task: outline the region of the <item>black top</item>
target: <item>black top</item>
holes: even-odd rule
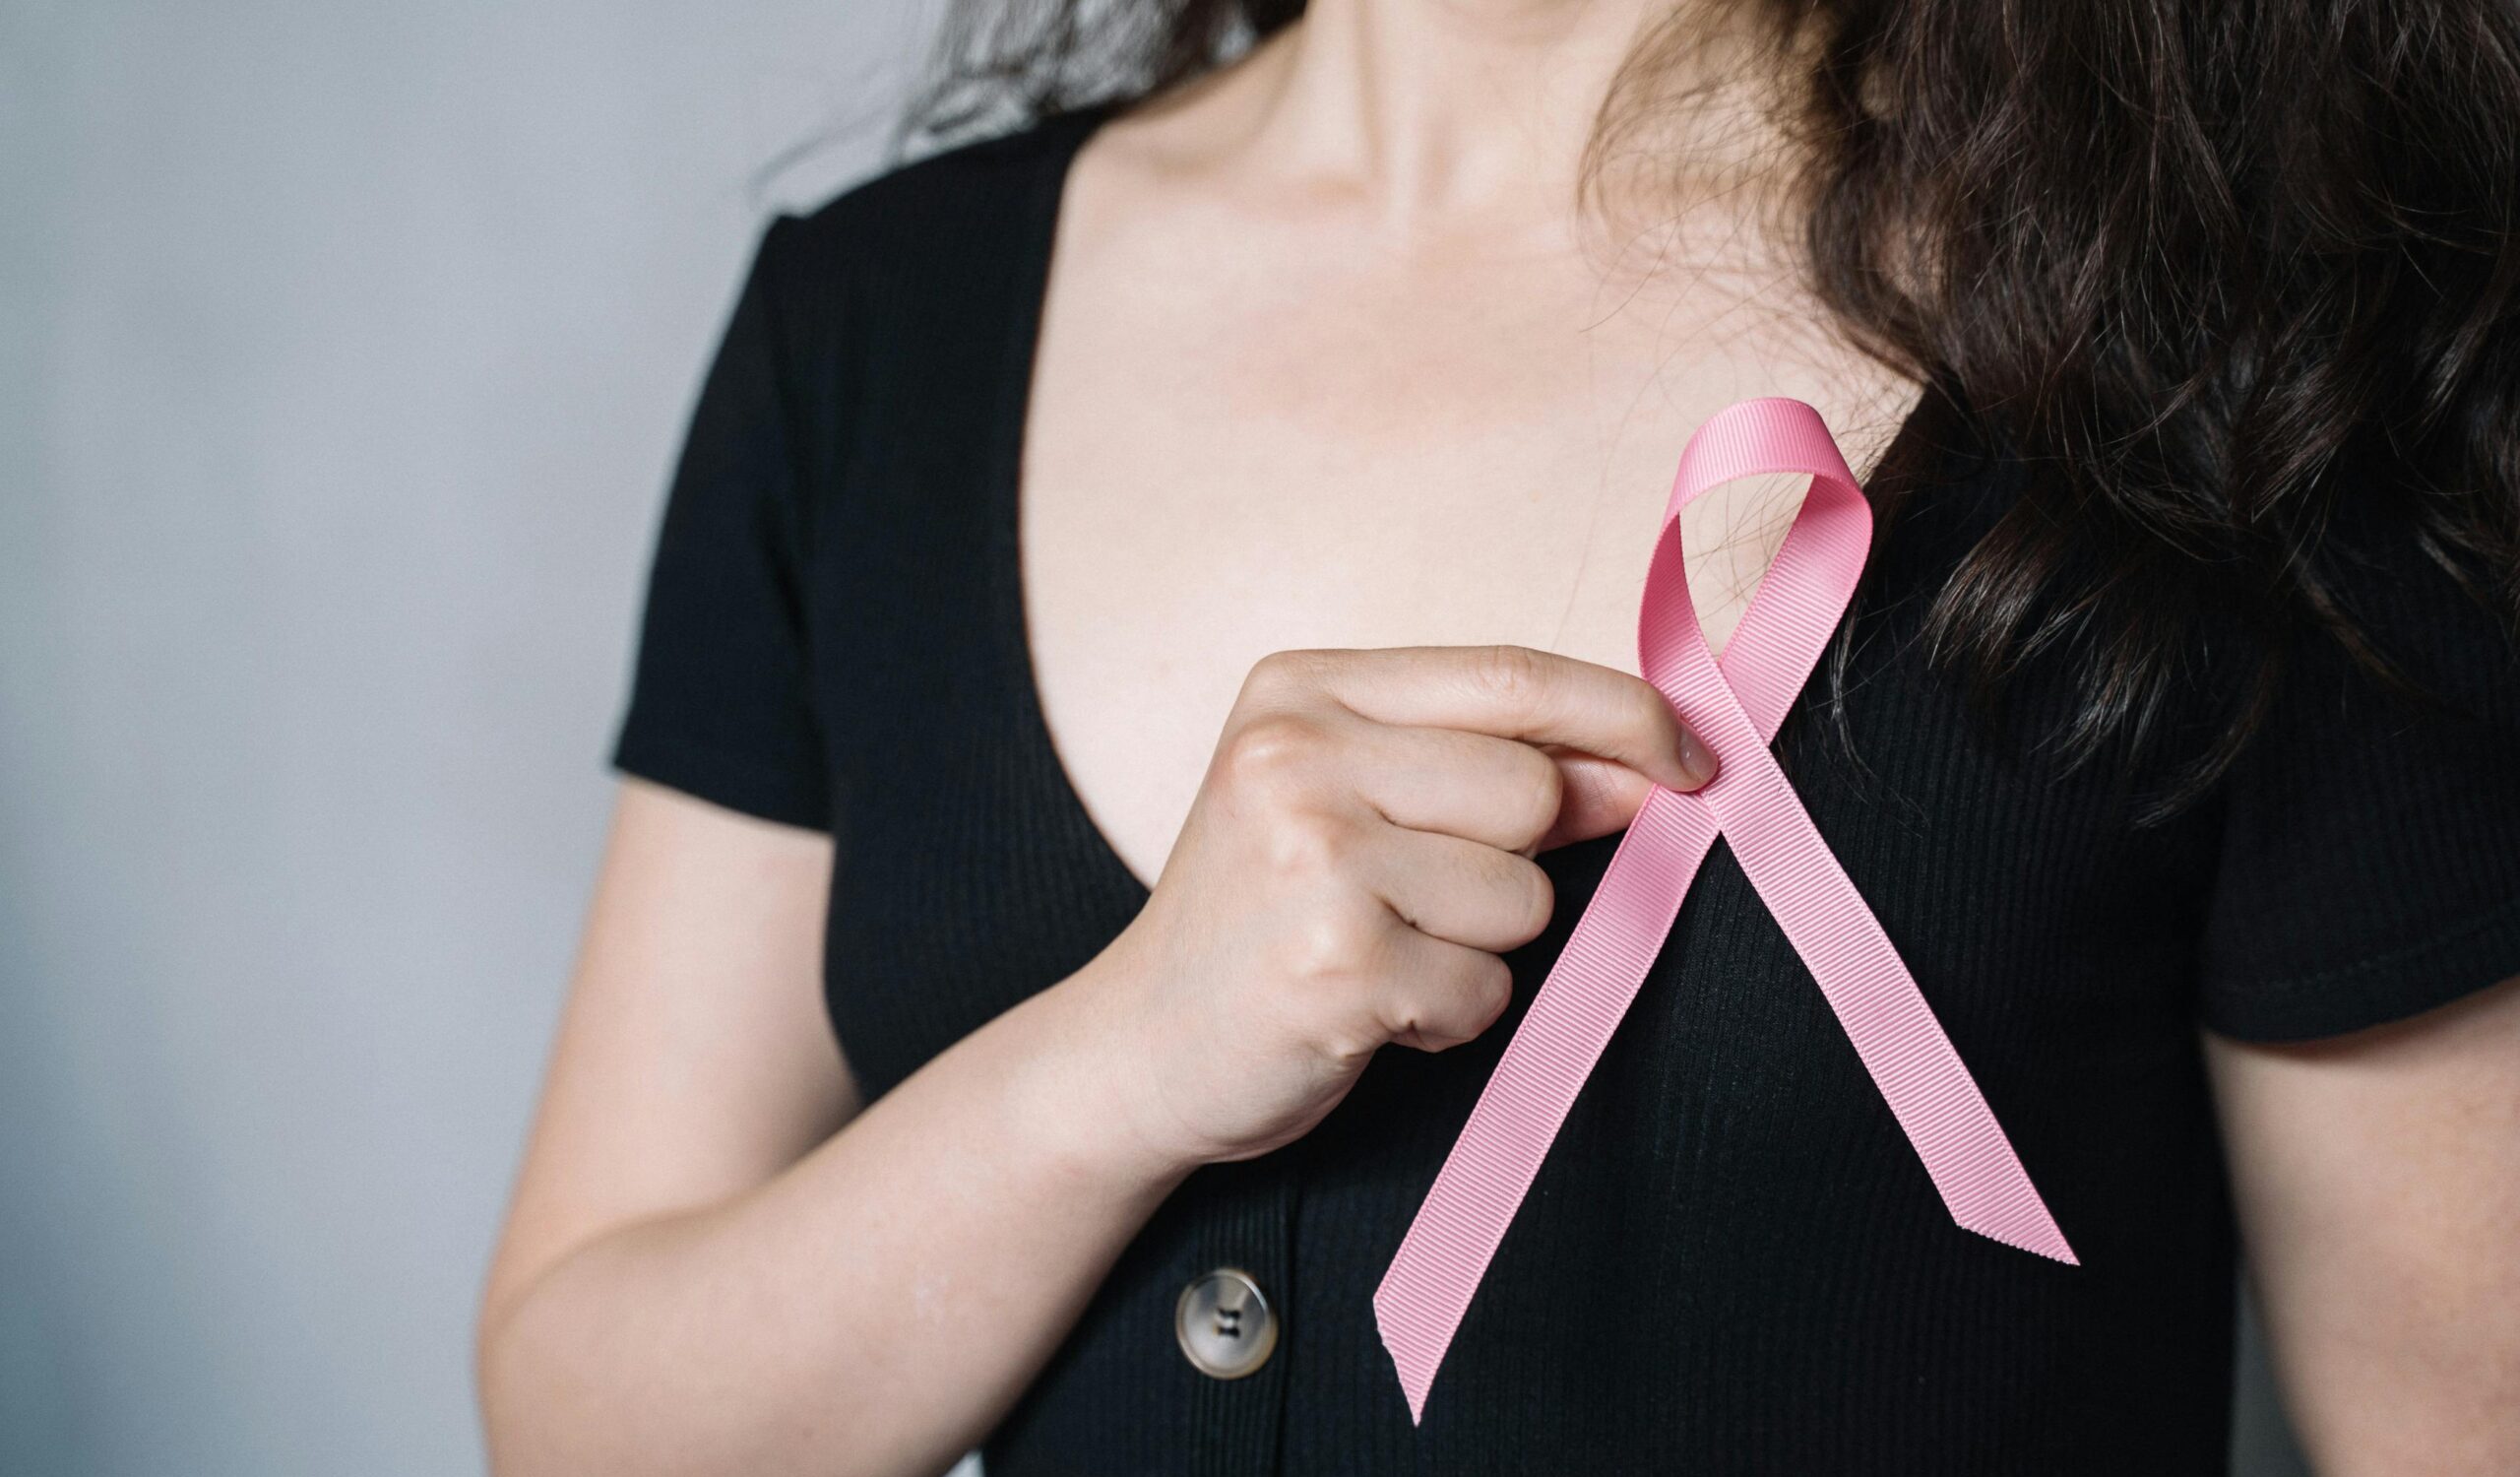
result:
[[[2194,1473],[2224,1470],[2233,1354],[2235,1241],[2196,1026],[2257,1041],[2338,1033],[2422,1010],[2520,972],[2520,663],[2489,618],[2414,561],[2376,568],[2350,592],[2387,647],[2451,700],[2442,708],[2392,695],[2324,649],[2299,666],[2271,725],[2210,801],[2159,828],[2131,825],[2126,786],[2103,766],[2060,781],[2019,741],[1987,732],[1913,640],[1925,598],[2017,487],[2022,469],[1953,397],[1928,396],[1893,450],[1926,467],[1919,507],[1881,546],[1848,682],[1857,764],[1802,699],[1776,741],[1817,825],[1894,940],[2085,1264],[2069,1268],[1956,1229],[1802,965],[1721,842],[1706,863],[1651,976],[1584,1090],[1491,1265],[1414,1430],[1375,1330],[1369,1297],[1520,1014],[1447,1054],[1385,1050],[1317,1130],[1277,1154],[1196,1172],[1133,1242],[1044,1374],[985,1447],[989,1473]],[[866,1094],[882,1094],[958,1037],[1089,961],[1146,901],[1067,782],[1038,708],[1016,581],[1017,472],[1032,356],[1064,168],[1100,111],[923,160],[768,226],[693,416],[663,520],[617,766],[741,811],[836,833],[827,956],[830,1012]],[[1284,1317],[1277,1353],[1249,1379],[1208,1379],[1176,1351],[1172,1305],[1185,1282],[1221,1264],[1249,1270]],[[1551,930],[1511,956],[1523,1000],[1542,980],[1617,844],[1613,834],[1543,856],[1559,895]],[[2035,670],[2015,694],[2029,736],[2070,693]]]

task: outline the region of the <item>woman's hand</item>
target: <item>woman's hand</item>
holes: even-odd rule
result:
[[[1261,660],[1246,678],[1177,841],[1140,917],[1066,989],[1084,992],[1103,1028],[1093,1032],[1121,1118],[1157,1161],[1186,1165],[1255,1156],[1300,1136],[1330,1112],[1384,1042],[1439,1051],[1479,1036],[1508,1005],[1512,975],[1499,954],[1538,936],[1552,916],[1553,889],[1535,853],[1625,826],[1655,785],[1693,791],[1713,777],[1714,758],[1649,682],[1604,666],[1514,645],[1279,652]]]

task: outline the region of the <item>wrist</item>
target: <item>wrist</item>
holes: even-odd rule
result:
[[[1028,1151],[1083,1183],[1114,1187],[1160,1199],[1208,1157],[1177,1134],[1166,1132],[1148,1065],[1153,1054],[1143,1045],[1120,964],[1108,952],[1018,1007],[1033,1014],[1034,1039],[1018,1058],[1007,1094],[1012,1129]]]

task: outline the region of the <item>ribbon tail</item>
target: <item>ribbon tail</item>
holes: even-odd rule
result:
[[[1475,1292],[1568,1111],[1656,959],[1688,887],[1718,831],[1712,813],[1701,801],[1657,787],[1631,821],[1589,904],[1502,1056],[1405,1237],[1373,1300],[1378,1329],[1396,1368],[1414,1426],[1420,1420],[1429,1388]]]
[[[1711,786],[1706,793],[1740,865],[1811,973],[1958,1226],[2009,1246],[2076,1266],[2080,1263],[1965,1065],[1883,929],[1832,853],[1772,757],[1759,750],[1755,793],[1737,798]]]

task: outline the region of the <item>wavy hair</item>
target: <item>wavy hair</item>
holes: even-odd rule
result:
[[[1727,0],[1778,69],[1804,264],[1818,298],[1866,353],[1956,394],[2029,468],[2019,495],[1966,554],[1924,615],[1933,660],[1966,676],[1985,707],[2030,661],[2051,652],[2070,664],[2075,701],[2047,741],[2070,769],[2109,752],[2131,763],[2162,745],[2181,687],[2204,695],[2212,719],[2169,752],[2136,817],[2157,823],[2204,795],[2262,724],[2299,639],[2324,633],[2384,681],[2417,692],[2339,592],[2361,529],[2379,529],[2520,630],[2520,5],[2496,0]],[[1300,0],[955,0],[930,82],[896,142],[994,131],[1057,111],[1150,95],[1217,66],[1300,16]],[[1587,155],[1587,186],[1675,100],[1666,86],[1705,12],[1678,7],[1632,50],[1609,91]],[[1893,486],[1880,509],[1886,530],[1904,498]],[[1830,675],[1842,700],[1846,639]]]

